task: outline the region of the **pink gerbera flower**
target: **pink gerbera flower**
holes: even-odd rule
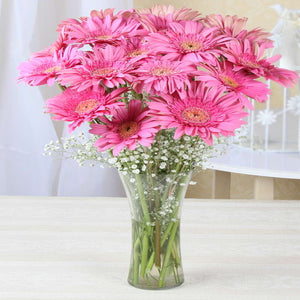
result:
[[[93,86],[97,88],[100,83],[110,88],[117,87],[121,84],[125,84],[128,82],[132,82],[133,78],[132,71],[134,67],[134,60],[129,60],[124,58],[124,50],[120,47],[115,47],[108,45],[104,48],[94,48],[94,52],[88,53],[84,56],[82,56],[82,64],[74,67],[74,68],[66,70],[60,75],[60,83],[64,85],[69,85],[73,88],[81,91]]]
[[[95,147],[97,147],[99,151],[104,151],[113,148],[113,155],[116,156],[126,147],[131,150],[133,150],[137,147],[138,143],[148,148],[153,142],[155,137],[155,133],[159,130],[158,122],[152,118],[149,117],[149,108],[143,108],[143,103],[139,100],[131,100],[128,105],[128,108],[124,107],[119,107],[112,111],[112,120],[105,117],[98,118],[106,125],[98,124],[91,124],[91,128],[90,133],[101,136],[95,143]]]
[[[232,101],[232,97],[227,94],[223,94],[224,88],[208,88],[201,82],[193,82],[191,89],[184,91],[176,96],[172,96],[165,94],[161,95],[162,98],[152,97],[152,101],[148,103],[151,113],[160,124],[162,129],[176,128],[174,138],[177,139],[184,135],[197,136],[201,137],[210,146],[213,142],[213,136],[222,136],[234,135],[234,130],[247,122],[240,120],[248,114],[243,110],[240,104]]]
[[[270,91],[265,83],[255,80],[256,76],[251,76],[251,74],[246,74],[244,70],[234,71],[234,65],[227,61],[225,61],[214,66],[202,65],[209,72],[203,71],[199,71],[197,79],[204,81],[210,86],[215,87],[225,87],[227,91],[231,93],[232,97],[239,100],[243,106],[253,109],[251,102],[249,101],[247,97],[254,99],[260,102],[263,102],[267,100],[270,93]]]
[[[113,8],[107,8],[107,9],[96,11],[98,10],[92,10],[90,14],[91,18],[96,18],[94,17],[100,18],[104,18],[108,15],[110,16],[112,20],[119,18],[123,18],[124,20],[131,19],[137,19],[137,16],[134,9],[125,10],[121,10],[116,13],[114,13],[115,9]]]
[[[61,49],[60,51],[54,51],[53,55],[43,56],[34,56],[29,60],[20,64],[18,68],[20,71],[20,75],[18,78],[19,81],[22,81],[32,86],[47,84],[52,86],[60,74],[62,70],[72,67],[79,63],[78,56],[78,48],[73,46],[69,46],[65,49]]]
[[[174,22],[169,25],[170,29],[163,33],[151,33],[148,38],[150,48],[165,56],[166,59],[173,60],[180,60],[191,61],[195,63],[201,62],[214,63],[216,59],[215,56],[220,54],[222,52],[217,48],[229,40],[229,38],[221,35],[216,35],[217,28],[205,28],[203,24],[195,21],[183,21],[179,23]]]
[[[135,59],[137,58],[142,59],[150,57],[148,56],[153,56],[153,55],[150,50],[148,44],[144,40],[140,38],[135,37],[128,40],[124,40],[124,42],[121,46],[123,47],[125,56],[129,58],[127,59]]]
[[[205,23],[209,25],[211,27],[218,27],[221,32],[230,36],[235,37],[241,32],[245,29],[247,21],[247,17],[240,18],[236,15],[232,16],[228,15],[225,16],[213,14],[209,14],[211,15],[207,15],[205,19]]]
[[[69,130],[72,131],[86,121],[90,122],[99,116],[110,113],[110,110],[116,105],[122,104],[116,101],[121,99],[120,95],[126,91],[126,88],[117,89],[106,95],[103,88],[95,90],[89,89],[79,92],[68,88],[61,94],[47,100],[46,104],[47,110],[46,112],[53,114],[53,120],[63,120],[69,122],[73,122],[69,126]]]
[[[74,26],[72,25],[76,25],[80,26],[81,22],[87,19],[87,17],[81,17],[79,20],[70,18],[66,20],[65,20],[58,24],[57,29],[56,31],[60,33],[63,32],[66,34],[68,34],[70,27]]]
[[[18,68],[20,71],[20,75],[18,78],[19,81],[22,81],[32,86],[35,86],[47,84],[51,87],[54,83],[58,73],[62,68],[58,61],[51,56],[43,56],[39,57],[33,58],[28,61],[21,63]]]
[[[232,16],[228,15],[225,16],[212,14],[205,17],[205,22],[211,27],[215,27],[219,28],[220,34],[226,35],[232,37],[242,40],[247,39],[253,42],[265,43],[268,42],[271,47],[273,42],[267,37],[270,37],[270,33],[266,32],[259,28],[256,28],[247,32],[246,28],[247,18],[240,18],[236,15]]]
[[[124,19],[120,17],[116,18],[109,14],[108,13],[105,17],[101,18],[97,16],[93,16],[92,18],[88,18],[79,24],[74,23],[70,23],[68,27],[68,34],[70,38],[73,42],[81,44],[100,43],[118,45],[122,37],[127,36],[133,36],[137,34],[136,30],[141,25],[134,19]]]
[[[91,18],[96,18],[94,17],[101,18],[105,18],[108,14],[113,20],[114,14],[114,10],[116,9],[112,8],[107,8],[107,9],[96,11],[98,10],[92,10],[90,13]]]
[[[232,41],[227,45],[227,49],[224,55],[227,59],[235,65],[234,70],[238,71],[242,69],[253,74],[258,77],[262,76],[263,77],[274,81],[284,86],[291,86],[295,83],[298,78],[297,73],[286,69],[276,67],[272,64],[280,59],[281,55],[277,55],[270,58],[263,58],[265,50],[268,46],[267,44],[257,45],[253,44],[247,39],[243,41]]]
[[[185,8],[183,7],[179,9],[175,9],[173,6],[169,5],[155,5],[151,8],[143,9],[139,9],[138,8],[137,13],[142,14],[149,14],[157,16],[165,17],[169,15],[171,15],[173,20],[175,21],[184,20],[193,20],[195,21],[200,19],[200,14],[198,11],[194,11],[191,9]]]
[[[201,15],[196,11],[190,9],[182,8],[177,10],[173,6],[169,5],[170,6],[162,5],[156,5],[149,9],[140,9],[136,11],[139,15],[139,20],[149,32],[158,32],[167,30],[169,28],[169,24],[175,21],[186,20],[193,20],[195,21],[200,19],[199,15]]]
[[[167,30],[168,28],[169,30],[169,24],[173,22],[173,19],[171,15],[168,15],[164,17],[150,14],[142,14],[139,19],[140,22],[147,31],[152,32],[162,32]]]
[[[183,90],[187,87],[190,88],[190,81],[191,76],[196,70],[195,66],[188,62],[175,61],[171,61],[163,59],[158,60],[150,60],[142,64],[136,71],[137,77],[136,81],[134,81],[133,86],[135,90],[141,94],[143,90],[149,93],[153,94],[168,93],[172,93]]]

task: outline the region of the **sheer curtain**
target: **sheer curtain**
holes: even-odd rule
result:
[[[56,159],[42,156],[43,146],[51,140],[56,140],[60,134],[48,114],[43,114],[44,100],[60,92],[57,88],[46,87],[30,87],[23,84],[16,84],[17,70],[19,63],[29,58],[30,54],[46,47],[56,39],[56,26],[60,21],[70,18],[76,18],[80,16],[87,16],[92,9],[98,9],[114,7],[118,10],[132,7],[132,1],[106,0],[0,0],[0,61],[1,65],[0,72],[0,195],[40,195],[101,196],[119,196],[124,195],[123,189],[117,173],[114,169],[94,167],[79,167],[75,162]]]

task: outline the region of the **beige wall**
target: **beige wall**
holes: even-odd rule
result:
[[[256,27],[261,27],[271,31],[276,22],[277,14],[270,6],[278,3],[282,3],[286,7],[293,9],[300,9],[300,0],[191,0],[187,1],[181,0],[165,0],[161,1],[153,0],[135,0],[134,2],[135,8],[143,8],[150,7],[155,4],[169,4],[175,6],[176,8],[185,7],[197,10],[204,15],[212,13],[217,14],[228,14],[233,15],[235,14],[241,17],[248,17],[248,23],[251,28]]]
[[[300,0],[210,0],[191,0],[187,1],[181,0],[166,0],[162,1],[156,0],[134,0],[135,8],[145,8],[153,6],[155,4],[161,4],[172,5],[178,8],[183,7],[191,8],[199,11],[204,16],[211,13],[225,15],[223,14],[237,15],[241,17],[248,17],[248,28],[260,27],[269,31],[273,28],[277,21],[277,13],[269,6],[279,3],[288,8],[295,9],[300,9]],[[231,198],[253,198],[253,189],[254,181],[252,176],[237,174],[232,174],[231,179],[231,189],[230,187]],[[189,197],[208,198],[212,197],[212,185],[213,171],[208,170],[194,176],[198,184],[189,188],[187,195]],[[275,179],[274,199],[300,199],[300,180]],[[274,101],[272,106],[278,106],[279,101]]]

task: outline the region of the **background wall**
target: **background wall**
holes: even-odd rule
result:
[[[241,17],[247,17],[248,21],[249,27],[261,27],[267,30],[271,30],[274,26],[277,20],[277,13],[269,6],[279,3],[288,8],[295,9],[300,9],[300,0],[245,0],[241,1],[237,0],[191,0],[187,1],[181,0],[165,0],[161,1],[157,0],[134,0],[135,8],[143,8],[150,7],[155,4],[163,4],[172,5],[175,7],[179,8],[184,6],[190,8],[200,11],[204,15],[211,14],[211,13],[224,15],[225,14],[233,15],[235,14]]]
[[[191,0],[187,1],[181,0],[166,0],[162,1],[156,0],[134,0],[135,8],[145,8],[153,6],[155,4],[161,4],[172,5],[177,8],[183,7],[191,8],[200,11],[203,16],[212,13],[226,15],[237,15],[241,17],[247,17],[249,28],[261,27],[271,32],[277,21],[278,14],[271,6],[278,3],[290,9],[300,9],[300,0],[245,0],[241,1],[233,0]],[[231,198],[253,198],[253,187],[254,179],[252,176],[237,174],[231,174]],[[189,188],[187,195],[189,197],[209,198],[212,196],[213,172],[211,169],[196,175],[194,179],[199,183]],[[300,180],[275,179],[274,199],[300,199]],[[275,93],[279,92],[277,89]]]

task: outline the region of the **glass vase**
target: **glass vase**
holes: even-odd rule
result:
[[[180,243],[180,219],[182,202],[192,173],[186,174],[167,174],[159,175],[133,174],[131,173],[126,175],[120,174],[130,204],[132,223],[132,242],[131,259],[128,280],[130,284],[136,287],[146,289],[161,289],[170,288],[181,285],[184,280],[181,258]]]

